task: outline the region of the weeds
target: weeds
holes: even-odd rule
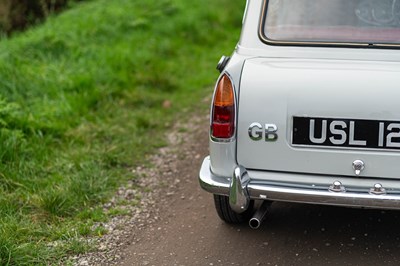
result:
[[[92,247],[82,240],[83,236],[100,236],[107,232],[102,228],[91,228],[95,222],[108,219],[100,205],[108,200],[119,185],[132,178],[130,169],[145,161],[146,155],[165,144],[163,134],[177,118],[188,116],[201,106],[198,101],[210,93],[217,74],[214,69],[221,54],[230,52],[238,37],[244,1],[240,0],[209,0],[194,2],[183,0],[150,0],[142,1],[120,0],[92,0],[75,6],[57,17],[52,16],[42,25],[0,42],[0,265],[54,264],[65,255],[85,252]],[[125,214],[116,209],[108,215]]]

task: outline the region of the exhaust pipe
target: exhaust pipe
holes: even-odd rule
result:
[[[254,229],[258,229],[261,225],[265,218],[267,213],[268,213],[272,202],[267,201],[263,201],[263,202],[259,208],[257,210],[253,216],[249,221],[249,224],[250,228]]]

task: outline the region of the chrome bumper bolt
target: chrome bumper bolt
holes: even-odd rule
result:
[[[386,194],[386,191],[380,183],[376,183],[378,184],[375,184],[373,188],[370,189],[370,193],[376,195],[381,195]]]
[[[334,181],[334,183],[329,187],[329,191],[334,192],[345,192],[345,188],[344,187],[340,181]]]

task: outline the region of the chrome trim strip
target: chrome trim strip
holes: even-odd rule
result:
[[[231,143],[235,141],[236,141],[236,137],[234,137],[227,139],[218,138],[211,136],[211,135],[210,133],[210,138],[213,142],[220,143]],[[211,130],[210,131],[211,133]]]
[[[365,152],[384,152],[399,153],[399,149],[383,149],[375,148],[359,147],[361,148],[353,147],[339,146],[337,147],[333,146],[313,145],[293,144],[292,141],[288,144],[293,148],[309,149],[316,150],[330,150],[335,151],[340,150],[344,152],[348,151],[352,151],[355,152],[355,151],[364,153]]]
[[[400,210],[400,193],[390,193],[377,195],[368,193],[371,191],[359,192],[350,191],[336,192],[330,192],[328,187],[324,190],[318,187],[314,188],[301,188],[272,185],[265,182],[254,180],[250,178],[246,187],[249,199],[255,199],[277,201],[302,203],[328,205],[340,206],[373,208],[384,209],[396,209]],[[214,194],[229,196],[230,190],[231,178],[218,177],[212,174],[210,170],[210,158],[206,156],[201,167],[199,178],[200,184],[203,189]]]
[[[246,0],[246,4],[244,14],[243,12],[242,25],[243,25],[246,19],[248,11],[249,1],[250,0]]]
[[[264,0],[260,18],[258,34],[261,41],[267,44],[272,45],[295,46],[314,46],[325,47],[339,47],[362,48],[375,48],[398,49],[400,48],[400,44],[380,43],[368,44],[370,43],[336,42],[327,42],[295,41],[278,41],[270,39],[266,36],[264,31],[267,12],[268,0]]]

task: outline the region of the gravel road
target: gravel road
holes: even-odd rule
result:
[[[218,217],[213,207],[212,196],[199,188],[197,177],[199,168],[203,158],[208,152],[208,119],[206,115],[202,115],[184,126],[184,131],[181,124],[169,135],[170,145],[151,158],[155,168],[138,168],[133,173],[143,176],[141,186],[150,188],[149,192],[130,191],[129,187],[120,189],[116,197],[129,198],[140,192],[142,205],[127,208],[133,213],[129,216],[117,217],[104,227],[112,229],[109,234],[98,241],[99,251],[75,258],[77,265],[306,265],[400,265],[400,254],[396,253],[400,246],[400,224],[399,212],[353,209],[295,204],[283,203],[274,203],[266,220],[258,230],[252,230],[246,225],[235,226],[224,224]]]

